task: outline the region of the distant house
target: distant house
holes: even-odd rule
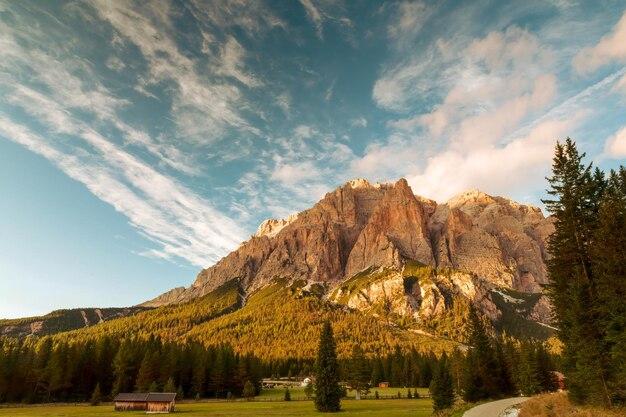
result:
[[[566,377],[561,372],[555,371],[551,371],[554,376],[554,377],[558,384],[558,388],[560,392],[566,389],[566,386],[565,381]]]
[[[378,385],[379,388],[389,388],[389,382],[380,382]]]
[[[120,393],[114,398],[115,408],[116,411],[137,411],[146,410],[147,413],[168,413],[174,411],[176,393]]]

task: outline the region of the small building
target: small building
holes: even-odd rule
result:
[[[148,393],[119,393],[114,399],[114,406],[116,411],[128,411],[147,410],[147,401]]]
[[[566,385],[565,381],[566,377],[561,372],[555,371],[551,371],[557,383],[558,389],[560,391],[562,391],[566,389]]]
[[[120,393],[114,398],[115,408],[116,411],[140,411],[144,410],[148,413],[168,413],[174,411],[176,393]]]
[[[389,388],[389,382],[380,382],[378,385],[379,388]]]
[[[147,413],[166,413],[173,412],[174,410],[176,393],[149,393],[147,397]]]

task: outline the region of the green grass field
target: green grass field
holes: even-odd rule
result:
[[[384,396],[397,395],[400,391],[402,398],[406,398],[407,392],[407,388],[371,388],[369,396],[374,396],[374,392],[377,390],[380,396]],[[260,398],[284,398],[284,388],[273,388],[271,389],[264,389],[259,397]],[[289,389],[292,398],[301,397],[305,396],[303,387],[291,387]],[[428,388],[417,388],[419,395],[423,396],[428,394]],[[355,392],[353,391],[348,391],[348,397],[355,397]],[[411,393],[413,393],[415,389],[411,388]]]
[[[175,414],[187,417],[200,416],[217,416],[221,417],[238,416],[244,417],[261,416],[320,416],[328,414],[318,413],[315,409],[312,401],[242,402],[220,402],[177,404]],[[359,416],[378,417],[401,416],[424,417],[429,416],[432,411],[431,399],[400,399],[398,400],[352,400],[342,401],[342,409],[338,416],[345,417]],[[0,409],[0,416],[23,417],[118,417],[145,416],[146,412],[116,412],[111,405],[94,407],[88,406],[47,406]]]

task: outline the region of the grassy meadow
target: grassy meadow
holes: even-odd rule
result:
[[[372,388],[368,397],[374,397],[376,390],[380,396],[396,396],[399,391],[403,399],[407,397],[407,388]],[[278,387],[280,388],[263,389],[260,396],[256,398],[262,399],[277,398],[284,398],[284,388]],[[289,390],[292,398],[299,398],[305,396],[303,387],[290,387]],[[421,397],[429,394],[428,388],[417,388],[417,391]],[[348,398],[355,398],[355,391],[352,390],[347,393]],[[411,394],[416,390],[411,387]]]
[[[174,415],[189,416],[216,416],[220,417],[239,416],[244,417],[251,416],[318,416],[325,415],[316,411],[312,401],[298,401],[254,402],[238,401],[236,402],[205,402],[182,404],[177,404]],[[421,417],[429,416],[432,412],[432,404],[430,399],[395,399],[391,400],[352,400],[342,401],[342,411],[336,415],[343,417],[361,416],[376,417],[402,416]],[[0,416],[23,417],[117,417],[146,416],[145,411],[129,412],[115,412],[112,405],[103,405],[101,406],[44,406],[0,409]]]

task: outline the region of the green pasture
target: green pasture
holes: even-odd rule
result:
[[[200,416],[236,417],[259,416],[320,416],[329,415],[316,412],[312,401],[298,401],[254,402],[239,401],[235,402],[202,402],[176,405],[176,412],[172,415],[178,415],[187,417]],[[350,400],[342,401],[342,411],[334,415],[341,417],[361,416],[376,417],[402,416],[423,417],[429,416],[432,411],[431,399],[392,399],[390,400]],[[105,417],[146,416],[145,412],[115,412],[112,405],[105,406],[46,406],[0,409],[0,416],[23,417]]]
[[[396,396],[400,391],[402,398],[406,398],[407,392],[407,388],[372,388],[368,397],[373,396],[376,390],[380,396]],[[263,399],[266,398],[283,398],[285,389],[281,387],[275,388],[265,388],[257,398]],[[290,387],[289,390],[292,398],[305,397],[304,388],[300,387]],[[417,391],[421,397],[429,394],[428,388],[417,388]],[[352,390],[348,391],[348,397],[355,397],[355,391]],[[412,395],[415,389],[411,387]]]

